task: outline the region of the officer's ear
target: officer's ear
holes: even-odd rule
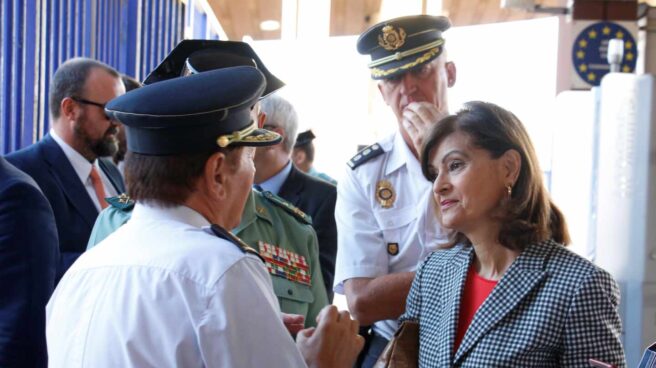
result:
[[[258,128],[263,128],[264,124],[266,120],[266,113],[260,111],[258,114]]]
[[[456,67],[454,63],[449,61],[445,63],[445,66],[447,74],[447,83],[448,87],[452,87],[455,85],[456,81]]]
[[[230,173],[229,169],[229,165],[226,153],[222,152],[216,152],[209,157],[205,164],[203,175],[201,182],[202,187],[197,189],[205,191],[208,196],[214,200],[225,200],[227,196],[225,185],[227,177]]]
[[[303,150],[299,149],[294,149],[292,155],[292,159],[295,165],[299,166],[303,165],[306,161],[306,154]]]

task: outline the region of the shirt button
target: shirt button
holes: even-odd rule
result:
[[[293,295],[293,290],[292,289],[288,289],[288,295]]]
[[[392,226],[393,224],[393,220],[392,222],[391,220],[387,222],[388,227],[389,226]]]

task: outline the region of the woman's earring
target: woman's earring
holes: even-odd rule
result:
[[[507,192],[508,194],[508,198],[511,198],[512,196],[512,187],[509,183],[508,185],[506,185]]]

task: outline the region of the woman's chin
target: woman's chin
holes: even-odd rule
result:
[[[456,229],[458,225],[458,222],[453,219],[449,218],[448,215],[445,219],[444,214],[443,215],[441,223],[443,227],[448,229],[457,231]]]

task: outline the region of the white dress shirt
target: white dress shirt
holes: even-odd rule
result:
[[[103,185],[106,197],[112,197],[119,194],[107,176],[98,164],[98,159],[91,163],[78,152],[64,141],[52,128],[49,133],[62,150],[80,179],[95,206],[98,211],[102,209],[90,178],[91,169],[94,165],[100,175]]]
[[[424,178],[418,161],[407,146],[400,133],[397,132],[377,143],[385,152],[353,169],[347,166],[347,173],[337,187],[338,191],[335,214],[338,231],[338,247],[334,285],[335,292],[344,294],[344,281],[353,278],[373,278],[393,273],[414,271],[420,261],[432,250],[446,239],[433,212],[435,207],[431,192],[432,184]],[[382,180],[389,181],[396,197],[390,208],[383,208],[376,195],[377,185]],[[397,328],[395,319],[376,322],[373,331],[390,340]],[[394,255],[389,252],[390,244],[396,244],[399,253]]]
[[[279,191],[289,175],[291,171],[292,165],[291,159],[279,172],[268,179],[262,182],[257,184],[262,188],[262,191],[268,191],[274,194],[278,195]]]
[[[306,367],[303,359],[282,322],[277,300],[273,292],[270,278],[261,259],[245,253],[234,244],[212,234],[207,219],[188,207],[158,208],[137,203],[130,221],[77,260],[60,281],[46,309],[46,333],[50,367]]]

